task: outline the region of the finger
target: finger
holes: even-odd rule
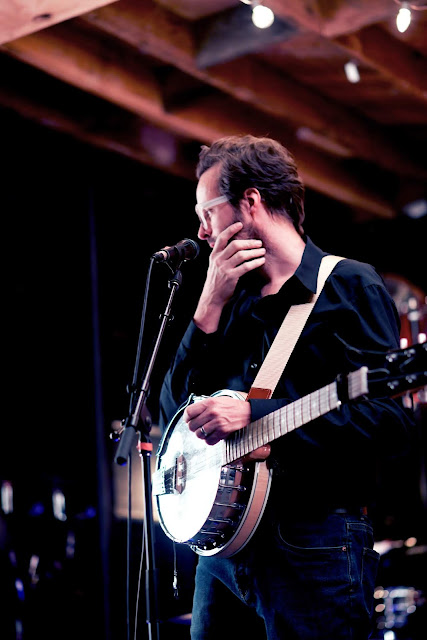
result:
[[[238,278],[245,274],[262,266],[265,262],[265,256],[254,258],[255,259],[248,260],[235,267],[234,272],[235,277]]]
[[[206,439],[207,438],[209,434],[205,431],[203,424],[196,432],[196,435],[201,438],[204,439]]]
[[[213,445],[217,443],[221,438],[216,434],[215,430],[208,425],[203,425],[195,431],[195,435],[200,439],[204,440],[208,445]]]
[[[212,446],[216,444],[221,440],[222,440],[224,436],[220,434],[217,430],[213,430],[209,432],[210,427],[206,427],[206,424],[205,426],[205,431],[209,433],[208,434],[207,436],[203,438],[207,445]]]
[[[190,431],[195,432],[199,429],[204,425],[205,425],[208,420],[207,413],[206,415],[206,410],[203,410],[193,414],[191,411],[183,414],[184,420],[188,427]],[[186,412],[187,410],[191,407],[187,407]]]
[[[187,422],[195,418],[203,413],[206,408],[205,400],[201,400],[197,402],[189,405],[185,408],[183,416],[184,421]]]
[[[229,242],[232,237],[243,227],[243,223],[239,221],[232,224],[225,229],[219,234],[215,244],[215,248],[221,250],[225,248]]]
[[[256,250],[262,248],[262,241],[259,239],[244,239],[236,238],[231,241],[223,250],[223,254],[226,259],[234,255],[240,251],[249,250]]]
[[[257,258],[264,257],[266,250],[264,247],[258,247],[252,248],[242,249],[233,254],[230,259],[230,263],[237,266],[243,263]]]

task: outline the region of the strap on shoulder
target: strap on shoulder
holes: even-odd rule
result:
[[[309,302],[291,306],[272,344],[248,394],[247,399],[267,399],[271,397],[302,331],[327,279],[334,268],[344,258],[332,255],[326,255],[322,259],[319,269],[317,281],[317,289]]]

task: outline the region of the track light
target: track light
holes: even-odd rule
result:
[[[411,22],[411,11],[409,7],[407,2],[403,2],[398,12],[396,19],[396,25],[399,32],[401,33],[405,32],[408,28]]]
[[[252,21],[255,26],[260,29],[265,29],[269,27],[273,24],[275,17],[273,11],[269,8],[263,5],[261,0],[241,0],[242,3],[252,6]]]
[[[252,10],[252,22],[257,28],[264,29],[269,27],[273,24],[274,20],[274,15],[273,11],[269,8],[261,4],[255,4]]]
[[[351,83],[358,83],[360,80],[360,76],[357,64],[356,63],[352,61],[348,61],[344,66],[344,68],[347,80]]]

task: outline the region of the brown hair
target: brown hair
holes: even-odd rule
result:
[[[220,162],[221,168],[219,182],[220,195],[226,195],[231,205],[237,208],[245,190],[251,187],[257,188],[266,207],[271,213],[283,215],[290,219],[301,236],[304,232],[302,225],[305,216],[304,209],[304,186],[298,174],[295,160],[291,153],[277,141],[266,137],[255,137],[251,135],[224,137],[214,142],[210,147],[202,145],[196,171],[197,178],[214,165]]]

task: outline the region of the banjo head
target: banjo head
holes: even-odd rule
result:
[[[211,446],[191,432],[183,419],[184,407],[175,417],[160,446],[160,455],[158,459],[158,468],[165,476],[166,493],[157,496],[157,504],[160,524],[167,535],[176,542],[187,542],[196,536],[209,516],[217,491],[220,478],[225,442],[221,441],[215,445]],[[193,397],[193,403],[203,399],[203,397]],[[168,445],[163,453],[164,445]]]

